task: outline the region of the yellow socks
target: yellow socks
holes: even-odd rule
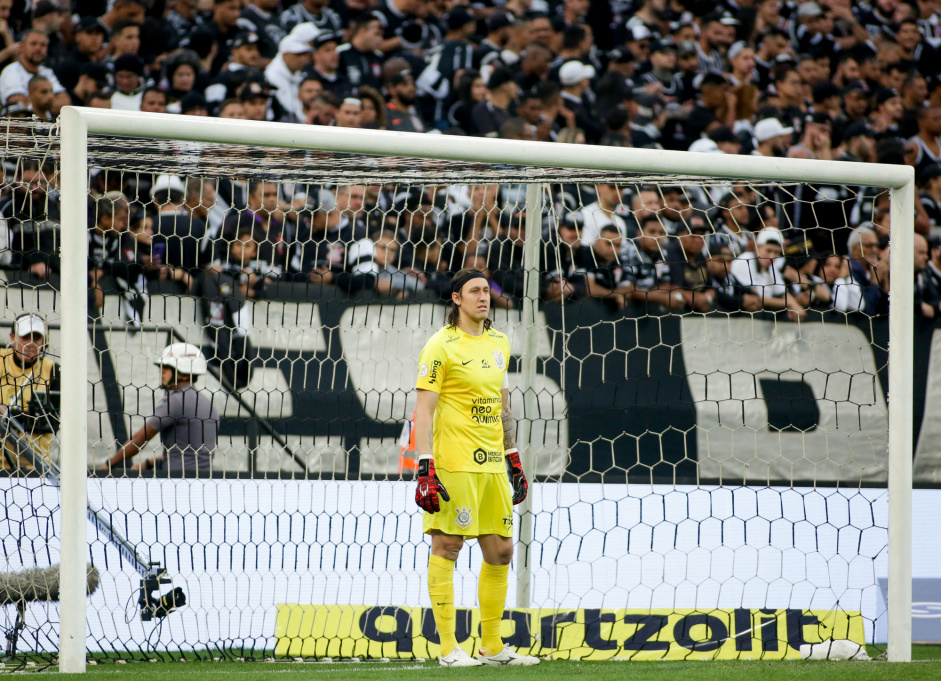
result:
[[[478,597],[480,605],[481,619],[481,644],[484,654],[496,654],[503,650],[503,644],[500,629],[503,612],[506,604],[507,585],[509,565],[495,566],[483,562],[478,583]]]
[[[451,653],[457,644],[455,635],[456,619],[453,592],[453,582],[454,562],[438,556],[433,555],[429,557],[428,576],[428,587],[433,612],[441,646],[441,656],[445,656]],[[506,581],[504,572],[504,600]]]

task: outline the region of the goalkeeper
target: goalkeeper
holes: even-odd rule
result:
[[[525,500],[527,483],[515,444],[515,422],[509,408],[506,372],[510,351],[508,337],[490,327],[490,288],[486,276],[478,270],[463,269],[452,280],[452,301],[445,324],[426,344],[419,358],[415,420],[416,444],[419,456],[416,502],[424,511],[424,531],[433,538],[428,570],[429,592],[441,645],[439,663],[443,666],[536,665],[539,658],[521,655],[503,644],[499,628],[506,600],[509,564],[513,553],[513,505]],[[466,538],[477,538],[484,558],[477,588],[481,613],[481,646],[475,660],[456,644],[453,586],[454,564]]]

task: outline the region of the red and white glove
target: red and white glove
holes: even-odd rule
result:
[[[514,506],[526,499],[528,491],[528,483],[522,467],[519,454],[517,448],[506,449],[505,456],[507,470],[513,491],[512,501]]]
[[[450,497],[446,489],[436,474],[433,457],[428,456],[419,458],[418,469],[418,483],[415,495],[415,503],[425,511],[432,514],[440,511],[439,495],[445,501],[450,501]]]

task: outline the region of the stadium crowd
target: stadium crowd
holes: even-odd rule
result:
[[[50,0],[0,0],[0,98],[5,116],[52,120],[64,104],[189,115],[553,142],[913,165],[921,194],[916,216],[916,311],[929,318],[941,315],[941,6],[939,0],[821,0],[611,0],[299,0],[84,0],[69,6]],[[123,295],[127,321],[139,324],[152,280],[169,280],[180,289],[203,295],[210,326],[239,330],[238,305],[220,302],[224,290],[242,300],[263,295],[278,280],[332,285],[353,294],[369,288],[382,297],[446,296],[450,274],[468,265],[489,273],[495,305],[514,307],[523,296],[522,244],[526,232],[520,184],[441,187],[327,186],[218,181],[167,174],[151,177],[96,175],[89,210],[89,275],[95,308],[103,304],[101,281],[112,280]],[[552,186],[555,204],[543,219],[542,296],[548,300],[599,297],[618,308],[638,302],[685,310],[781,310],[794,320],[814,308],[882,314],[887,310],[889,223],[888,195],[860,188],[808,185],[772,188],[754,185],[666,186],[594,184]],[[0,265],[40,280],[55,275],[59,202],[52,172],[31,161],[15,167],[0,202]]]

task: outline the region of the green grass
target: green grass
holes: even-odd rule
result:
[[[912,664],[891,664],[883,662],[809,662],[803,661],[749,662],[581,662],[547,661],[535,668],[495,668],[443,669],[432,663],[396,662],[331,663],[231,662],[176,662],[115,664],[111,663],[88,666],[87,680],[133,681],[224,681],[231,678],[240,681],[270,681],[274,678],[319,679],[361,681],[372,679],[382,681],[446,679],[452,681],[467,679],[535,680],[546,681],[590,676],[593,681],[752,681],[756,678],[774,677],[774,681],[867,680],[877,677],[881,681],[941,679],[941,646],[914,646]],[[29,668],[22,670],[32,679],[62,678],[53,670],[33,671]],[[871,648],[870,653],[876,656],[880,651]]]

